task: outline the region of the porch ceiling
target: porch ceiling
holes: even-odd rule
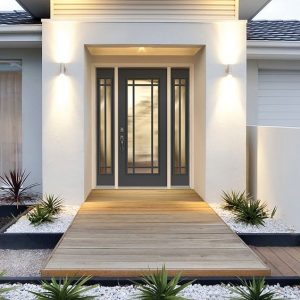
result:
[[[117,56],[193,56],[202,48],[198,47],[141,47],[107,47],[91,46],[87,46],[88,49],[91,55]]]

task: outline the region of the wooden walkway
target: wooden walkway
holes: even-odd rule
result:
[[[193,190],[95,190],[81,207],[72,224],[52,254],[46,266],[41,272],[43,276],[75,276],[88,275],[112,277],[120,277],[139,276],[147,272],[155,270],[165,264],[171,275],[180,272],[186,276],[269,276],[270,271],[250,248],[244,244],[236,234],[232,232],[205,202]]]
[[[265,263],[271,270],[271,276],[300,276],[300,247],[251,247],[261,258]]]

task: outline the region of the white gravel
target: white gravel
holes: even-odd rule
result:
[[[5,233],[58,233],[65,232],[68,228],[73,220],[80,206],[65,206],[60,214],[56,216],[53,222],[48,222],[35,226],[30,223],[26,216],[22,216],[19,220],[5,231]]]
[[[234,296],[229,289],[227,285],[223,285],[205,286],[195,284],[195,285],[187,287],[180,295],[189,299],[194,300],[219,300],[230,299],[231,296]],[[88,292],[88,295],[92,295],[97,297],[94,299],[103,300],[124,300],[133,299],[138,293],[136,289],[132,286],[128,286],[122,287],[119,286],[111,287],[98,286],[92,290]],[[22,285],[20,284],[15,284],[13,285],[1,285],[0,287],[14,287],[15,289],[6,293],[5,295],[7,299],[20,300],[32,300],[36,297],[28,291],[42,291],[41,287],[37,285],[27,284]],[[300,299],[300,291],[299,287],[281,287],[278,285],[269,287],[269,289],[274,290],[278,293],[278,297],[285,299]]]
[[[40,276],[40,270],[44,267],[49,256],[52,250],[10,250],[6,249],[4,250],[0,249],[0,270],[5,272],[4,276],[28,277],[35,276]]]
[[[229,211],[223,209],[220,204],[209,204],[214,210],[223,220],[231,229],[238,233],[294,233],[295,229],[288,225],[282,220],[275,217],[273,218],[269,218],[265,220],[265,226],[257,226],[249,225],[242,223],[237,223],[234,219],[234,214]]]

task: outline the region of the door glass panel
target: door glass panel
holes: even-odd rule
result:
[[[100,132],[99,130],[100,138],[99,136],[100,142],[100,174],[112,174],[112,118],[111,120],[112,112],[112,87],[110,79],[101,79],[99,88],[100,100]]]
[[[159,139],[158,126],[158,110],[159,102],[158,91],[159,89],[158,80],[149,79],[137,80],[130,79],[132,80],[127,80],[127,174],[159,174],[159,157],[158,152],[159,147],[158,143]]]
[[[181,175],[186,174],[187,170],[186,147],[187,138],[186,140],[186,100],[187,102],[186,95],[186,79],[175,79],[174,82],[174,142],[174,175]]]
[[[127,151],[128,155],[127,163],[131,173],[133,172],[133,168],[132,170],[134,164],[133,159],[133,133],[134,135],[133,126],[133,86],[128,86],[127,89],[127,106],[128,104],[127,111],[127,143],[128,147]]]

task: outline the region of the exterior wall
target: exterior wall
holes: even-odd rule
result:
[[[84,139],[85,139],[84,143],[85,147],[85,168],[84,181],[85,179],[84,186],[84,198],[87,198],[93,186],[92,184],[93,182],[92,173],[93,175],[93,164],[92,166],[93,160],[92,154],[93,138],[92,121],[94,121],[92,117],[93,112],[92,111],[92,100],[90,101],[86,101],[85,111],[84,116],[85,116],[84,121],[85,131]],[[92,80],[96,80],[92,78],[91,69],[91,57],[87,51],[85,51],[85,59],[86,63],[85,68],[85,91],[86,99],[92,99],[91,86]]]
[[[267,126],[300,127],[300,93],[299,89],[300,75],[300,68],[297,70],[260,70],[258,76],[258,125]]]
[[[22,60],[22,163],[23,169],[31,173],[28,179],[28,183],[37,183],[41,185],[35,188],[41,193],[42,187],[42,106],[42,80],[41,76],[42,68],[42,54],[41,49],[9,49],[2,48],[0,51],[0,59],[11,59],[15,60],[18,59]]]
[[[278,210],[277,216],[282,218],[292,225],[299,231],[300,229],[299,211],[300,207],[299,196],[300,160],[300,128],[266,127],[258,127],[257,140],[258,145],[257,150],[258,159],[257,162],[257,197],[268,203],[270,207],[277,206]]]
[[[87,176],[89,165],[87,158],[91,154],[88,144],[89,127],[87,122],[90,98],[88,90],[90,84],[87,69],[86,45],[132,46],[162,45],[205,46],[206,52],[201,64],[205,66],[205,90],[196,100],[204,102],[205,128],[205,138],[203,142],[205,149],[205,177],[196,179],[204,182],[195,184],[200,194],[207,201],[217,201],[222,190],[245,189],[246,181],[246,87],[246,29],[245,22],[239,21],[208,23],[141,23],[137,26],[133,23],[84,23],[69,21],[50,21],[43,22],[43,178],[43,188],[46,193],[54,193],[62,195],[67,202],[78,203],[83,202],[92,184]],[[59,66],[61,62],[66,63],[67,70],[66,75],[59,75]],[[232,76],[225,76],[225,67],[228,63],[232,65]],[[204,79],[198,76],[199,82],[195,82],[195,86],[204,84]],[[199,161],[195,168],[204,168]],[[195,127],[195,135],[200,134]]]
[[[299,218],[297,213],[299,204],[298,198],[299,198],[297,186],[300,173],[299,137],[300,131],[300,127],[287,127],[292,125],[286,117],[286,110],[289,109],[282,105],[279,119],[269,118],[270,126],[265,126],[259,116],[259,94],[260,85],[259,70],[289,70],[288,72],[284,71],[284,75],[292,71],[300,70],[299,61],[248,60],[247,101],[247,173],[248,177],[247,186],[247,190],[256,197],[268,203],[270,207],[277,206],[278,210],[277,217],[281,217],[300,231],[300,225]],[[287,90],[285,99],[289,102],[289,95],[294,92],[291,85]],[[275,76],[272,75],[277,82],[280,78],[280,72],[277,72]],[[282,126],[282,119],[285,120],[287,126]],[[273,96],[270,100],[272,107]]]
[[[205,105],[206,83],[206,49],[204,48],[201,52],[196,55],[195,68],[195,88],[194,95],[195,93],[194,110],[194,146],[193,144],[194,152],[194,187],[198,194],[203,196],[206,194],[205,185],[206,152],[205,133],[206,116],[205,111]]]
[[[238,1],[234,0],[213,0],[209,1],[203,0],[190,1],[186,4],[184,1],[174,0],[149,1],[141,0],[116,0],[108,2],[97,0],[88,1],[82,0],[51,0],[51,19],[69,19],[78,20],[79,18],[90,19],[101,21],[116,22],[181,22],[186,22],[204,20],[225,20],[229,19],[233,20],[238,18]]]

